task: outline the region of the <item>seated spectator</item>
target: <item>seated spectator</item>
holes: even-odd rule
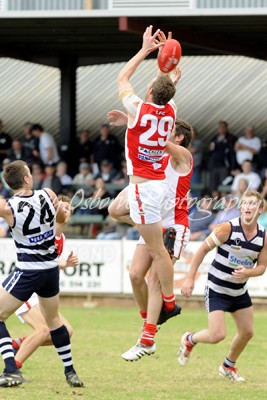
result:
[[[252,161],[248,160],[244,161],[241,167],[242,171],[240,174],[236,175],[233,181],[231,188],[232,194],[236,196],[238,188],[238,183],[240,179],[246,179],[249,183],[248,190],[256,190],[260,187],[261,181],[260,176],[256,173],[252,171]]]
[[[42,184],[45,176],[44,173],[42,166],[38,163],[36,162],[34,163],[33,163],[31,167],[33,182],[33,188],[34,190],[38,190],[42,188]]]
[[[25,151],[23,147],[22,142],[18,139],[14,139],[12,142],[11,149],[7,150],[7,156],[11,161],[22,160],[26,161],[26,156]]]
[[[113,183],[120,185],[122,185],[127,186],[129,183],[129,177],[127,174],[127,169],[126,160],[123,160],[121,163],[121,169],[114,178],[113,181]]]
[[[68,185],[72,184],[72,178],[67,173],[68,166],[66,162],[62,161],[58,163],[56,169],[56,174],[59,178],[61,182],[62,185]]]
[[[241,200],[244,194],[248,191],[249,183],[247,179],[246,179],[243,178],[238,181],[238,186],[237,190],[235,194],[235,198],[236,197],[240,200]]]
[[[247,160],[253,161],[253,159],[259,152],[261,147],[261,143],[260,139],[256,136],[255,135],[255,128],[251,126],[245,129],[245,135],[240,137],[235,144],[236,158],[237,162],[239,166],[242,166],[243,162]]]
[[[93,175],[90,169],[90,164],[85,162],[82,162],[79,166],[79,173],[74,176],[72,183],[75,184],[82,185],[86,185],[90,186],[94,185],[94,182]]]
[[[260,225],[262,225],[267,231],[267,202],[265,199],[264,202],[264,206],[262,212],[257,221]]]
[[[79,168],[79,164],[86,162],[87,163],[92,164],[93,158],[92,160],[93,150],[93,143],[90,139],[90,131],[86,129],[83,129],[79,134],[76,144],[75,155],[77,157],[75,157],[78,163],[77,165],[77,169]],[[92,170],[92,166],[91,164],[91,168]]]
[[[197,131],[194,127],[193,129],[193,133],[192,140],[188,148],[192,155],[194,164],[193,174],[191,178],[190,183],[192,185],[201,183],[201,168],[203,153],[203,147],[202,142],[199,138],[198,140],[198,135]],[[192,188],[191,193],[192,197],[199,197],[201,191],[193,189]]]
[[[126,239],[129,240],[139,240],[140,236],[140,234],[136,228],[135,227],[131,227],[127,229],[126,234]]]
[[[260,173],[262,179],[266,178],[265,177],[265,172],[267,169],[267,137],[265,137],[262,143],[260,151],[258,155],[258,167],[261,172]]]
[[[12,140],[11,136],[6,132],[4,132],[3,127],[4,127],[3,122],[0,118],[0,168],[3,169],[2,164],[4,159],[7,158],[7,151],[11,148]]]
[[[220,210],[215,217],[213,221],[209,226],[210,231],[213,231],[216,225],[219,224],[223,223],[240,216],[240,213],[237,207],[239,200],[240,199],[236,198],[229,194],[228,194],[223,198],[221,199],[223,204],[223,209]]]
[[[119,240],[122,238],[122,234],[118,231],[119,222],[108,215],[105,220],[103,228],[101,233],[99,233],[96,237],[96,239],[101,240]]]
[[[209,162],[210,174],[210,186],[212,193],[213,197],[218,196],[218,187],[222,182],[229,174],[235,167],[235,160],[233,148],[233,144],[235,139],[234,135],[230,134],[228,130],[228,125],[226,121],[219,121],[218,130],[217,134],[211,141],[209,146],[210,156]]]
[[[56,194],[60,194],[62,191],[62,185],[59,177],[56,176],[56,165],[54,164],[50,164],[45,166],[45,175],[41,188],[49,188],[55,192]]]
[[[267,200],[267,168],[265,171],[265,175],[263,180],[262,181],[262,187],[261,194],[265,200],[266,198]]]
[[[197,207],[191,210],[189,215],[190,235],[190,240],[194,241],[198,240],[201,241],[205,239],[211,232],[209,227],[213,222],[215,217],[212,211],[213,205],[212,203],[213,199],[209,195],[205,195],[202,199],[197,202]]]
[[[32,123],[30,122],[26,122],[23,127],[23,132],[22,143],[24,151],[24,161],[31,165],[33,163],[40,160],[39,153],[39,140],[38,138],[33,136],[31,132]]]
[[[110,128],[109,124],[103,124],[100,130],[100,134],[94,142],[93,152],[93,156],[94,162],[98,164],[99,169],[103,160],[108,160],[112,164],[114,168],[119,168],[120,164],[122,150],[120,145],[117,139],[114,135],[110,133]]]
[[[97,179],[101,178],[105,183],[111,183],[114,179],[118,173],[112,166],[112,163],[107,160],[103,160],[100,165],[100,169],[99,173],[93,178]]]

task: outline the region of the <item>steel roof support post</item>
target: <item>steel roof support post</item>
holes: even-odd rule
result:
[[[59,65],[61,73],[60,114],[60,148],[61,158],[68,163],[68,173],[74,173],[75,163],[75,153],[76,131],[76,79],[77,59],[72,57],[68,58],[65,57],[59,60]]]

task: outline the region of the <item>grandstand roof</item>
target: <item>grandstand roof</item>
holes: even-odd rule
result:
[[[109,12],[77,12],[71,11],[63,16],[56,13],[31,13],[0,12],[0,57],[10,57],[57,67],[62,59],[66,56],[78,57],[78,66],[119,62],[128,60],[140,47],[143,30],[149,23],[166,31],[173,30],[173,36],[181,42],[184,55],[226,55],[231,54],[242,55],[267,60],[267,16],[259,12],[241,15],[228,15],[227,13],[204,15],[200,12],[194,15],[168,15],[163,10],[161,16],[139,16],[125,17]]]

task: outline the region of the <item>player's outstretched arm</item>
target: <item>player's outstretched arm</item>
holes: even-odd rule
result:
[[[75,255],[74,254],[72,250],[68,256],[67,260],[59,260],[59,269],[65,269],[67,267],[74,267],[79,264],[79,261],[77,256]]]
[[[60,223],[64,223],[66,219],[66,214],[63,207],[62,206],[62,201],[59,201],[58,197],[57,196],[51,189],[47,188],[45,188],[46,192],[48,193],[52,200],[56,210],[56,222]]]
[[[160,29],[156,30],[156,31],[152,36],[152,32],[153,26],[151,25],[147,27],[143,35],[143,42],[142,47],[136,55],[131,59],[127,63],[123,68],[119,74],[117,80],[120,97],[122,97],[124,92],[133,90],[133,89],[129,81],[132,76],[139,65],[147,56],[149,54],[159,48],[164,43],[155,43],[155,38],[159,35]]]
[[[205,257],[210,251],[224,243],[228,240],[231,230],[231,226],[229,222],[222,224],[218,225],[215,229],[206,239],[202,244],[194,256],[188,273],[184,283],[182,287],[181,292],[185,297],[191,297],[194,287],[194,283],[197,271],[202,262]]]
[[[127,125],[127,123],[128,119],[127,114],[119,110],[112,110],[107,113],[107,119],[109,122],[111,126],[122,126]]]

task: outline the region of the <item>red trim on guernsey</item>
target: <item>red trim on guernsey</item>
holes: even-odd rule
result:
[[[145,224],[145,219],[143,207],[142,202],[140,196],[140,194],[138,189],[138,185],[136,183],[135,188],[135,193],[138,206],[139,212],[140,212],[141,224]]]
[[[187,227],[185,225],[184,230],[182,236],[181,244],[179,252],[177,259],[179,260],[181,255],[181,252],[183,248],[185,236],[186,231]]]

